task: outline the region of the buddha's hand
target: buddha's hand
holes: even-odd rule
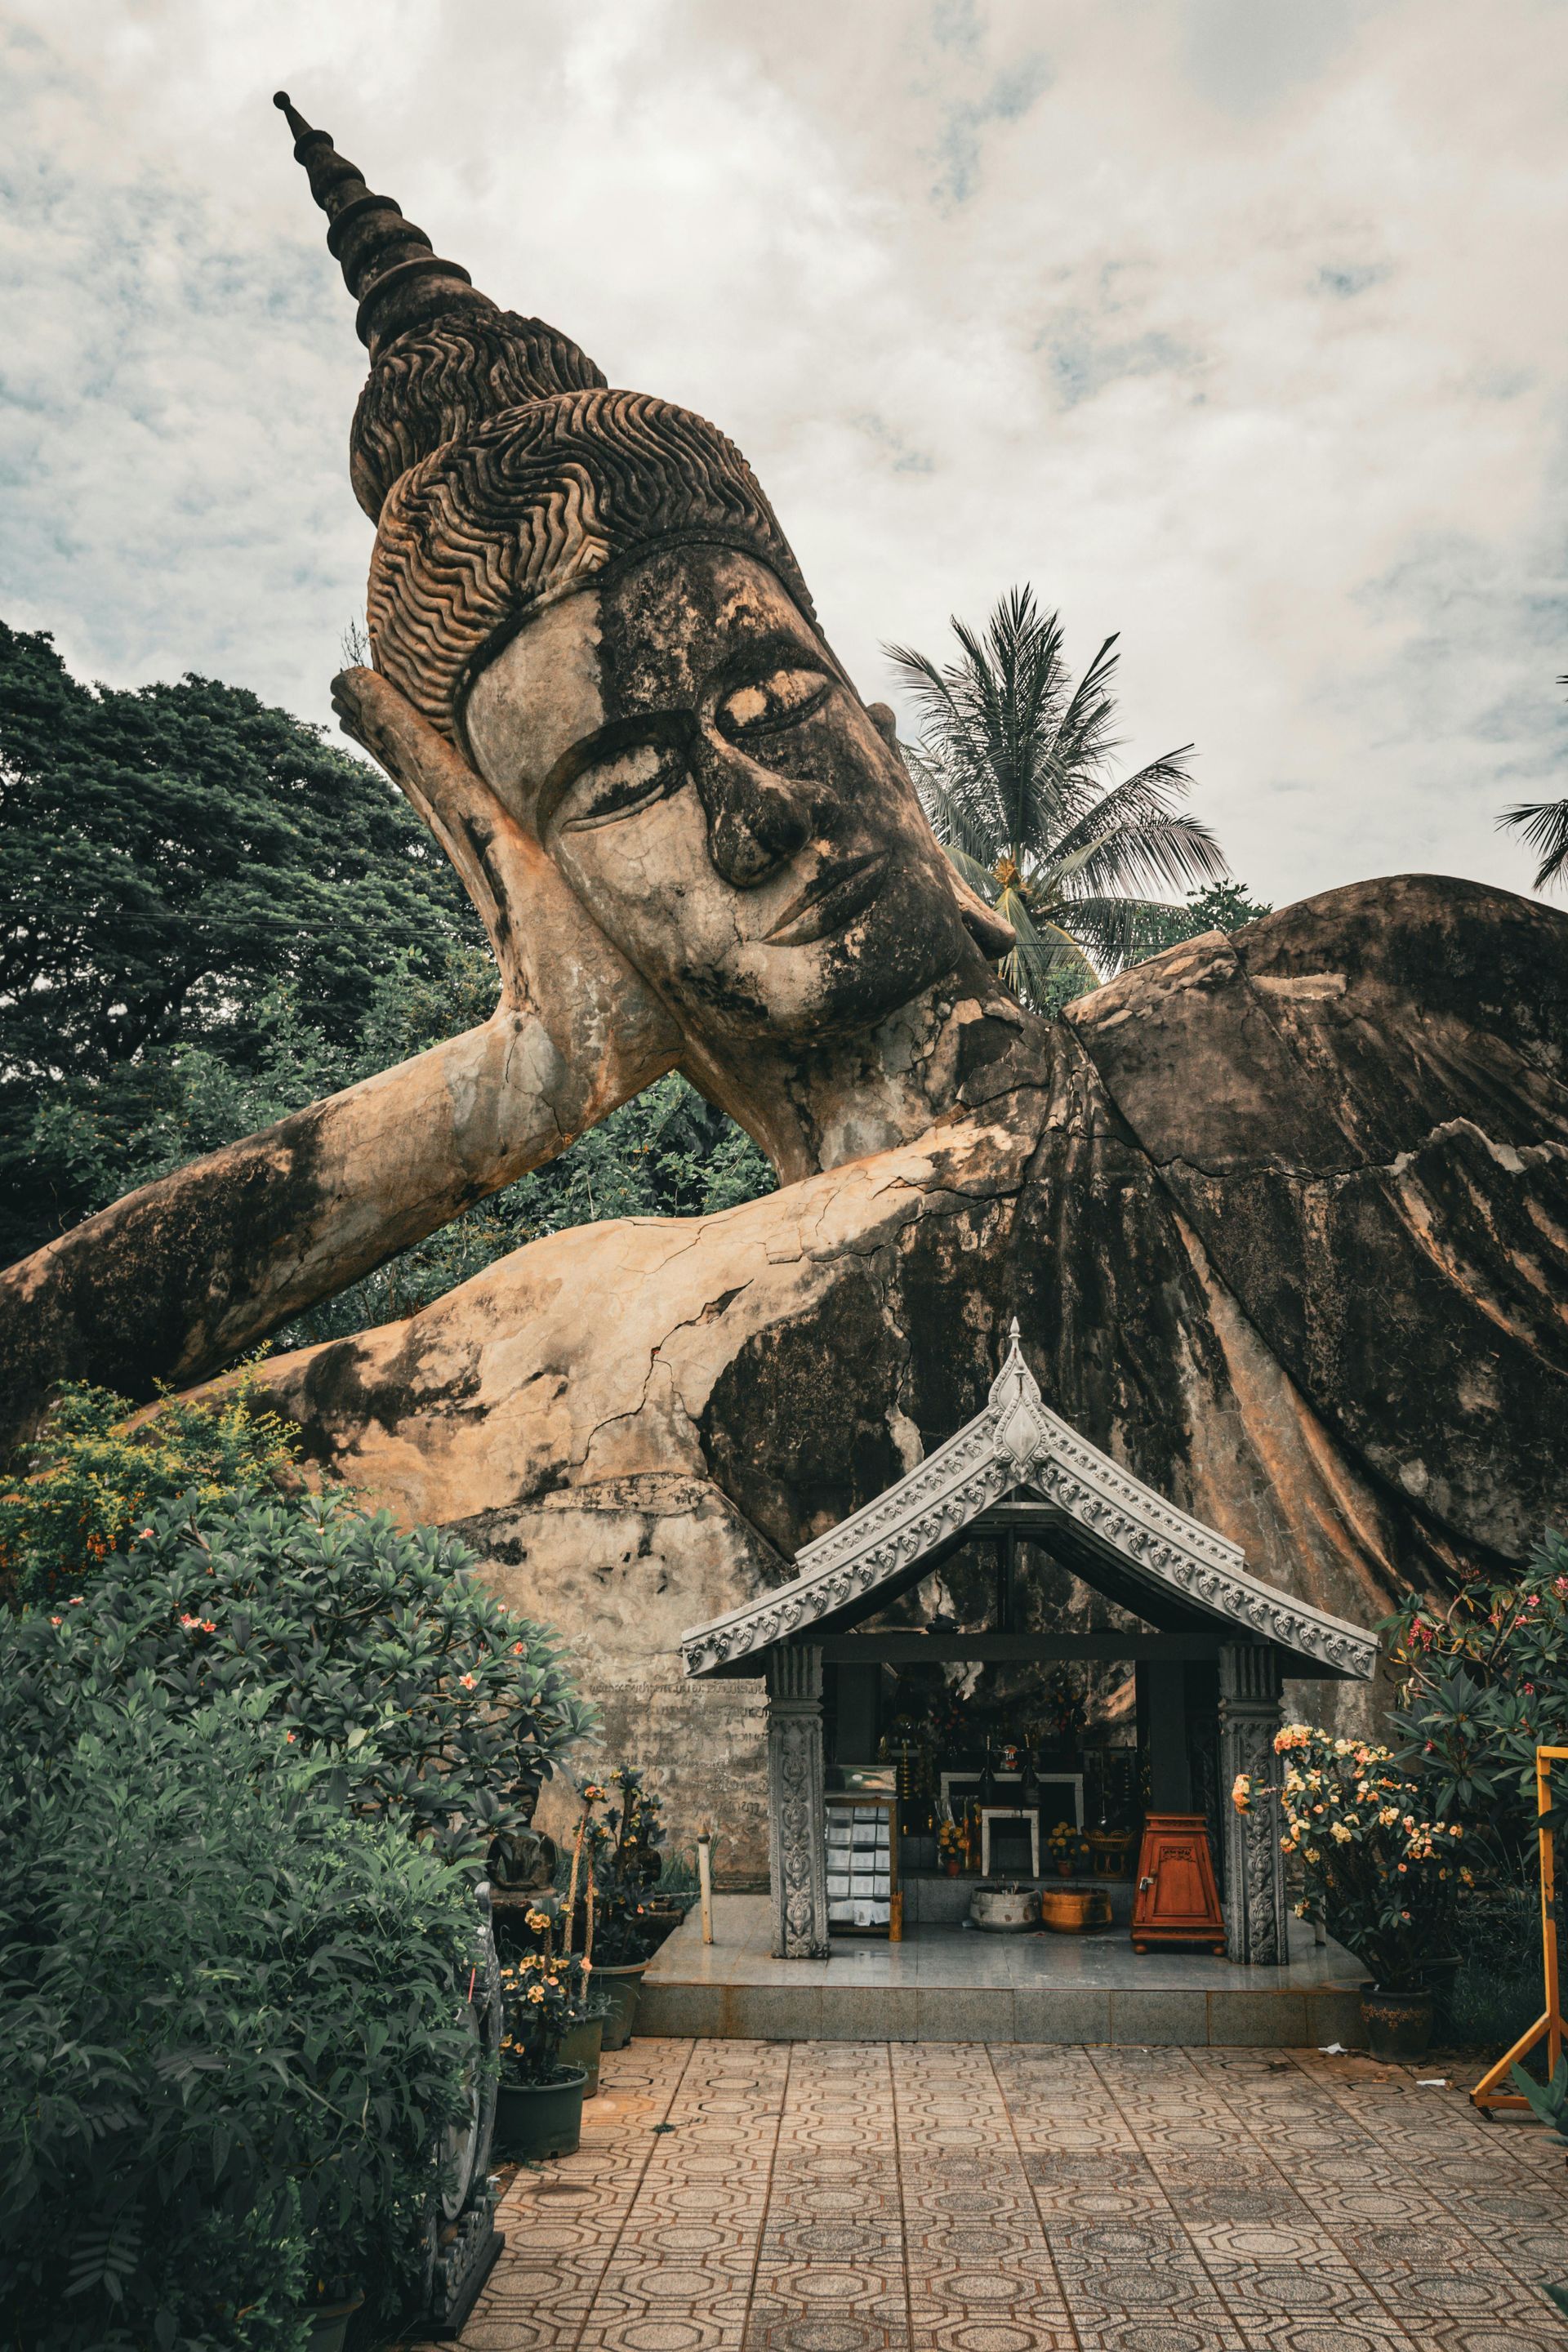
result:
[[[542,1023],[562,1060],[592,1091],[607,1076],[606,1062],[673,1067],[682,1041],[673,1020],[639,975],[587,915],[541,845],[529,835],[480,775],[395,687],[373,669],[353,667],[333,678],[332,699],[343,730],[364,748],[399,786],[449,856],[483,924],[501,978],[501,1013],[534,1014]]]

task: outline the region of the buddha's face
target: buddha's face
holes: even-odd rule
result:
[[[493,790],[542,842],[595,921],[669,1004],[689,1034],[711,1041],[769,1037],[798,1041],[863,1027],[915,996],[960,961],[963,936],[944,864],[902,767],[816,634],[765,566],[743,554],[700,547],[654,551],[607,585],[574,593],[532,618],[478,677],[463,713],[472,757]]]

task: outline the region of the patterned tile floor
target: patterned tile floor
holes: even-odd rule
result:
[[[1483,2123],[1458,2090],[1421,2090],[1409,2072],[1311,2052],[969,2044],[640,2041],[608,2059],[577,2156],[517,2176],[501,2208],[507,2247],[461,2342],[468,2352],[1568,2352],[1568,2333],[1538,2290],[1541,2279],[1568,2279],[1568,2172],[1540,2130],[1512,2117]]]

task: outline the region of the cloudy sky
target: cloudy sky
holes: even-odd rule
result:
[[[884,638],[940,650],[951,612],[976,617],[1017,580],[1062,610],[1077,661],[1120,630],[1129,760],[1194,740],[1203,809],[1252,889],[1276,901],[1381,871],[1441,869],[1523,887],[1527,856],[1493,822],[1505,803],[1568,791],[1564,253],[1568,241],[1568,0],[269,0],[0,4],[0,262],[7,293],[0,347],[0,614],[51,630],[77,669],[117,685],[205,670],[321,719],[343,630],[361,608],[370,532],[347,488],[344,444],[363,355],[270,92],[279,85],[495,299],[565,328],[617,383],[675,398],[718,420],[751,457],[802,560],[832,639],[868,698],[889,693]]]

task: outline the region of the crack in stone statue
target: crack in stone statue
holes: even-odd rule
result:
[[[714,1218],[584,1227],[531,1244],[406,1321],[268,1362],[260,1380],[319,1463],[414,1517],[465,1530],[498,1586],[571,1637],[617,1746],[666,1765],[679,1814],[723,1800],[738,1859],[762,1841],[761,1696],[741,1684],[682,1688],[678,1634],[784,1580],[797,1549],[902,1475],[912,1429],[929,1449],[979,1411],[1012,1313],[1047,1401],[1073,1427],[1240,1547],[1257,1575],[1364,1624],[1403,1590],[1518,1558],[1568,1496],[1568,919],[1509,894],[1425,877],[1360,883],[1137,966],[1049,1023],[1020,1011],[990,968],[1006,935],[942,858],[898,756],[889,712],[863,703],[827,646],[780,526],[743,458],[714,427],[668,403],[615,389],[564,335],[495,306],[281,99],[371,358],[351,440],[353,486],[377,529],[367,605],[374,664],[334,683],[343,725],[393,774],[450,856],[486,925],[503,985],[483,1027],[127,1198],[3,1277],[0,1356],[10,1428],[24,1431],[55,1379],[92,1376],[146,1397],[160,1375],[189,1383],[567,1143],[663,1071],[678,1067],[753,1134],[780,1171],[780,1192]]]

